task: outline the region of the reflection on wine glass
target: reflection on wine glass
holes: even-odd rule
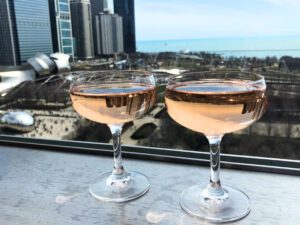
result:
[[[72,81],[70,91],[71,100],[74,108],[79,114],[88,119],[100,123],[107,124],[110,129],[112,134],[114,154],[114,165],[112,173],[103,174],[95,183],[91,184],[89,190],[92,196],[103,201],[122,202],[137,198],[146,193],[149,188],[149,183],[146,176],[137,172],[128,172],[124,170],[122,163],[121,146],[121,142],[120,138],[123,124],[134,120],[144,115],[154,104],[156,97],[155,79],[151,73],[138,71],[98,71],[96,72],[89,72],[80,76]]]
[[[210,145],[210,182],[207,186],[197,185],[190,187],[182,192],[180,202],[182,208],[188,213],[213,222],[225,222],[237,220],[247,215],[250,211],[250,201],[248,196],[243,192],[235,188],[227,186],[221,186],[219,175],[220,167],[220,146],[221,140],[224,134],[233,132],[248,127],[262,116],[266,109],[267,102],[266,97],[266,85],[263,77],[257,74],[234,71],[224,71],[222,72],[195,72],[173,77],[168,82],[165,99],[169,115],[177,122],[190,129],[204,134],[208,140]]]

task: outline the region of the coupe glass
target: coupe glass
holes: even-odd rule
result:
[[[144,115],[154,104],[156,97],[155,79],[151,73],[140,71],[97,71],[95,72],[88,72],[84,73],[78,77],[72,79],[70,91],[70,95],[74,109],[82,116],[90,120],[100,123],[107,124],[112,134],[114,158],[114,166],[112,172],[106,173],[99,177],[97,181],[91,184],[89,188],[90,194],[94,197],[100,200],[114,202],[125,202],[137,198],[146,193],[149,188],[149,182],[146,176],[138,172],[126,172],[122,164],[121,143],[121,134],[123,124],[134,120]]]
[[[254,73],[250,73],[235,71],[225,71],[221,72],[194,72],[181,75],[170,78],[167,86],[165,99],[169,115],[177,122],[187,128],[204,134],[208,140],[210,145],[210,181],[207,186],[197,185],[190,187],[182,192],[180,200],[181,207],[189,214],[214,222],[225,222],[237,220],[247,215],[250,211],[250,199],[243,191],[229,186],[221,186],[220,178],[219,174],[220,170],[220,146],[221,140],[224,134],[234,132],[249,126],[261,117],[266,108],[266,85],[263,76]]]

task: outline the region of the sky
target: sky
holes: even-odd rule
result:
[[[212,38],[235,37],[251,37],[274,36],[300,36],[300,0],[135,0],[136,34],[138,41],[151,40],[166,40]]]

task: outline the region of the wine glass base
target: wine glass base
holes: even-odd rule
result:
[[[150,186],[149,181],[147,177],[141,173],[137,172],[128,172],[128,178],[129,178],[128,182],[115,182],[118,184],[114,184],[107,182],[111,175],[111,173],[104,174],[92,184],[90,184],[89,189],[90,194],[95,198],[102,201],[111,202],[124,202],[132,200],[137,198],[143,195],[148,191]]]
[[[232,187],[226,186],[223,187],[224,191],[228,194],[228,198],[224,199],[208,199],[202,196],[202,192],[207,186],[195,185],[185,190],[181,193],[180,202],[181,207],[189,214],[203,219],[210,222],[218,223],[234,221],[238,220],[248,215],[251,209],[250,206],[250,200],[248,196],[242,191]]]

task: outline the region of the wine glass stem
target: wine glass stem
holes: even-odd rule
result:
[[[114,161],[114,167],[112,173],[114,175],[123,175],[124,173],[124,169],[122,164],[122,160],[121,143],[121,135],[123,124],[115,124],[113,125],[108,125],[111,131],[112,135],[113,143]]]
[[[219,135],[215,136],[207,136],[210,146],[210,187],[213,188],[217,189],[222,190],[221,185],[219,174],[220,172],[220,145],[223,135]]]

